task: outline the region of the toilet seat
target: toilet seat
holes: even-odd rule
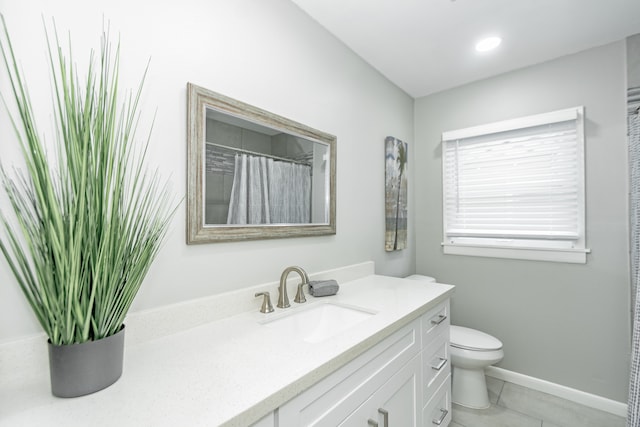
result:
[[[496,338],[488,334],[474,329],[458,326],[450,325],[450,345],[457,348],[475,351],[493,351],[502,349],[503,343]]]

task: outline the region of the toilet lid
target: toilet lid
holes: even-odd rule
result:
[[[463,349],[482,351],[487,351],[498,350],[502,348],[502,342],[496,338],[488,334],[474,329],[458,326],[450,325],[450,342],[452,346]]]

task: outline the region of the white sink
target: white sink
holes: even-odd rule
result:
[[[309,343],[317,343],[325,340],[344,331],[376,314],[376,311],[359,307],[329,302],[310,303],[306,306],[292,308],[276,317],[261,322],[263,326],[277,330],[283,334],[300,338]]]

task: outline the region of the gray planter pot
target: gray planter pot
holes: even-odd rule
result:
[[[121,377],[123,366],[124,340],[124,325],[118,333],[100,340],[70,345],[53,345],[48,342],[51,385],[51,389],[54,396],[67,398],[87,395],[103,389],[116,382]]]

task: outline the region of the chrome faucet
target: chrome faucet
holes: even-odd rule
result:
[[[290,272],[294,271],[298,273],[301,277],[302,281],[298,286],[296,297],[295,296],[294,301],[298,303],[302,303],[306,302],[303,290],[303,286],[308,284],[309,280],[307,273],[301,268],[296,266],[292,266],[286,268],[283,272],[280,279],[279,290],[279,296],[277,306],[279,308],[285,308],[290,307],[289,299],[288,298],[286,284],[287,278]]]

